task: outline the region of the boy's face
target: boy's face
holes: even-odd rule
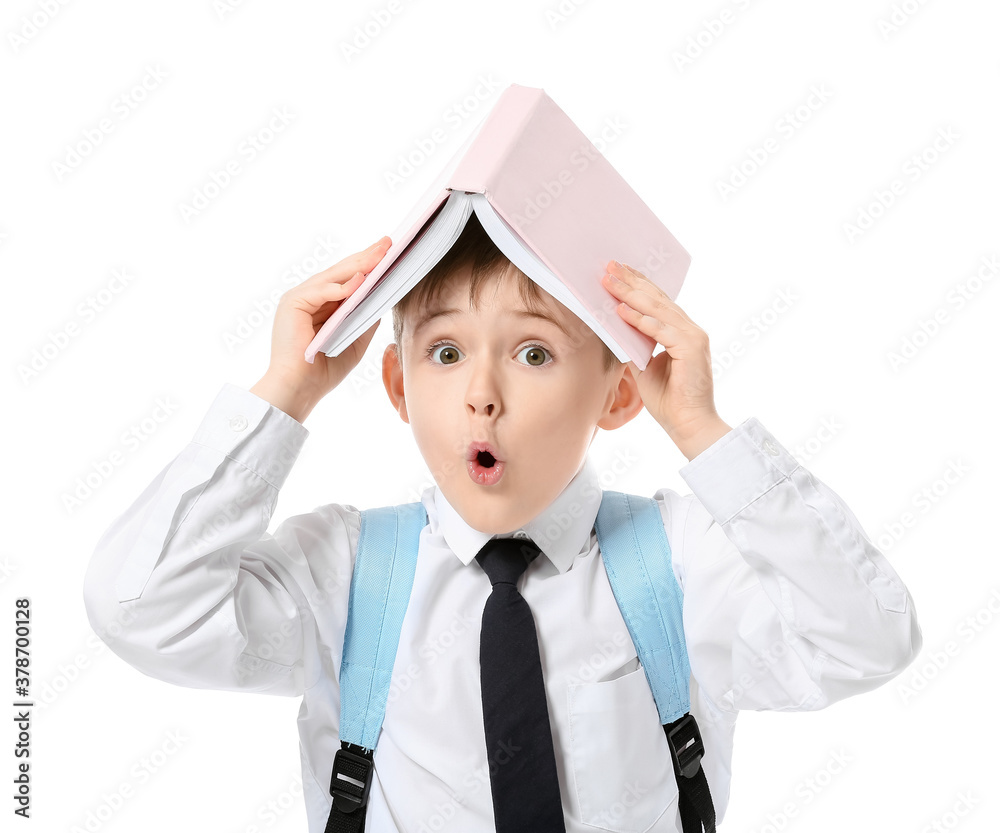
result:
[[[627,364],[605,373],[600,339],[562,304],[540,289],[550,321],[535,317],[522,305],[515,281],[504,277],[483,288],[479,310],[469,307],[469,267],[462,269],[430,308],[414,309],[405,320],[402,367],[395,344],[388,345],[383,358],[383,380],[390,398],[403,420],[411,425],[417,445],[443,495],[471,527],[491,534],[513,532],[550,505],[581,467],[597,428],[613,429],[628,422],[643,406]],[[500,462],[485,470],[488,458],[469,461],[475,441],[488,442]],[[433,315],[441,310],[454,310],[449,315]]]

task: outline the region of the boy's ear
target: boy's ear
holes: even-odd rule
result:
[[[643,409],[644,404],[639,393],[637,383],[628,364],[623,364],[623,371],[615,371],[615,374],[621,372],[618,383],[610,393],[607,406],[597,426],[606,430],[611,430],[621,427],[633,419]]]
[[[384,351],[382,361],[382,378],[386,390],[393,407],[399,414],[403,421],[409,424],[405,401],[402,366],[399,357],[396,343],[389,343]]]

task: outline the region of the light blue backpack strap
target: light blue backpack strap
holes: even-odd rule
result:
[[[427,523],[426,511],[420,502],[363,510],[355,563],[352,576],[340,678],[341,711],[340,740],[370,749],[375,748],[384,717],[401,628],[411,592],[417,557],[420,532]]]
[[[656,703],[661,724],[673,723],[690,710],[690,671],[682,620],[682,593],[672,569],[671,552],[656,499],[604,490],[596,521],[596,530],[603,561],[615,597],[635,646]]]

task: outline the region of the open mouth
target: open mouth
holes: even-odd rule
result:
[[[470,445],[467,455],[467,466],[470,477],[476,483],[480,485],[494,485],[499,482],[503,475],[505,465],[503,461],[497,459],[493,451],[484,443],[475,442]]]

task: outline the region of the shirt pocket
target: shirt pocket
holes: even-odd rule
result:
[[[677,788],[667,743],[642,665],[635,670],[616,679],[586,684],[573,684],[568,687],[569,730],[573,775],[583,823],[598,829],[623,833],[641,833],[650,829],[667,808],[677,803]]]

